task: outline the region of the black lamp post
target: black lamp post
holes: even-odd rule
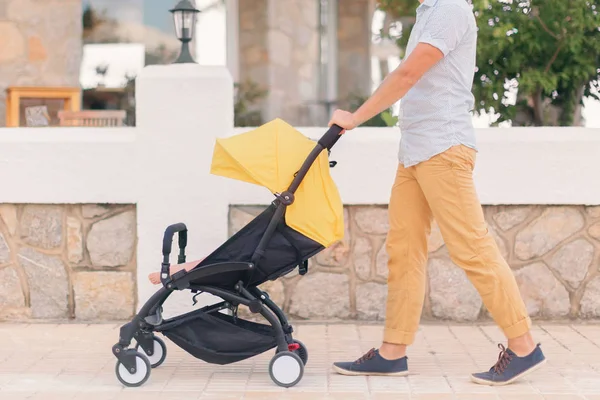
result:
[[[194,31],[196,23],[197,15],[200,11],[195,8],[190,2],[189,0],[182,0],[170,11],[173,15],[177,38],[182,42],[182,46],[180,54],[178,58],[174,63],[196,63],[192,57],[189,48],[189,43],[192,39],[194,35]]]

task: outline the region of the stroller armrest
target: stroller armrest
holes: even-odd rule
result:
[[[222,263],[218,263],[197,267],[189,272],[177,276],[181,271],[173,276],[174,279],[172,283],[176,289],[181,290],[188,288],[191,282],[197,281],[207,277],[223,273],[241,271],[251,271],[254,267],[253,263],[239,262],[224,262]]]

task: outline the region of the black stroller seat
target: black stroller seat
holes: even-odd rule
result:
[[[113,346],[113,354],[117,357],[116,375],[125,386],[141,386],[149,377],[151,368],[158,367],[166,358],[166,344],[153,333],[159,332],[193,356],[209,363],[222,365],[240,361],[276,348],[276,353],[269,365],[269,372],[273,381],[280,386],[291,387],[301,380],[308,355],[306,347],[292,337],[293,329],[282,310],[258,286],[269,280],[274,280],[289,273],[298,267],[301,274],[306,273],[309,259],[325,248],[322,244],[289,227],[285,221],[285,210],[294,200],[294,193],[316,159],[325,149],[329,150],[340,139],[341,127],[333,126],[318,142],[295,176],[288,190],[277,196],[271,205],[190,271],[181,270],[170,277],[170,257],[173,238],[177,233],[179,247],[178,264],[184,263],[187,243],[187,227],[181,223],[169,226],[164,233],[161,279],[163,285],[144,305],[132,320],[121,327],[119,342]],[[224,301],[166,320],[161,314],[163,304],[175,290],[189,290],[196,295],[206,292],[218,297]],[[238,317],[237,310],[240,305],[249,308],[252,313],[262,315],[268,324],[252,322]],[[129,347],[133,338],[137,343],[134,349]]]

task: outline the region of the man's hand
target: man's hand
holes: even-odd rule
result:
[[[337,109],[333,114],[330,121],[329,120],[328,126],[331,127],[334,123],[344,129],[343,134],[345,130],[351,130],[359,126],[353,113],[346,111]]]

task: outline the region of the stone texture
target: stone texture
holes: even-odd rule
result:
[[[493,217],[493,219],[501,230],[505,231],[509,230],[525,221],[529,215],[532,210],[528,207],[511,207],[506,210],[496,213]]]
[[[3,235],[0,232],[0,264],[4,264],[10,262],[10,250],[8,245]]]
[[[19,59],[25,54],[25,39],[15,23],[11,21],[0,21],[0,37],[3,38],[0,42],[0,63],[3,63]]]
[[[134,211],[127,211],[122,213],[101,221],[94,223],[91,228],[87,238],[87,247],[93,266],[98,267],[116,267],[126,265],[132,258],[136,236],[135,223],[135,215]]]
[[[313,273],[309,273],[299,280],[291,296],[290,310],[290,314],[302,318],[309,318],[340,319],[347,318],[350,314],[349,286],[348,277],[345,275],[317,272]]]
[[[589,235],[595,239],[600,241],[600,222],[597,222],[589,227],[588,231]]]
[[[0,316],[3,315],[3,310],[7,308],[20,307],[25,307],[25,301],[19,278],[16,270],[10,267],[0,269]]]
[[[491,235],[498,247],[501,254],[503,258],[507,259],[509,252],[506,243],[505,239],[501,236],[493,226],[488,224],[488,229]]]
[[[83,241],[81,224],[79,220],[75,218],[71,217],[67,217],[67,253],[69,262],[77,264],[82,261],[83,257]]]
[[[438,224],[434,221],[432,224],[431,231],[430,235],[428,239],[428,252],[432,253],[440,249],[444,245],[444,241]]]
[[[134,311],[134,283],[132,274],[128,272],[85,271],[75,273],[73,280],[73,285],[75,304],[75,317],[80,320],[121,320],[131,318]]]
[[[81,209],[83,217],[86,218],[90,219],[98,217],[104,215],[110,211],[110,208],[106,206],[97,204],[84,204]]]
[[[383,235],[387,234],[389,227],[388,212],[387,208],[379,207],[363,207],[357,209],[355,213],[355,220],[358,227],[361,231],[367,234],[374,234]]]
[[[81,1],[75,0],[1,0],[0,15],[4,14],[5,18],[0,18],[0,79],[0,126],[4,126],[6,119],[4,108],[6,93],[4,89],[9,86],[59,86],[78,87],[81,64],[82,50],[81,40],[82,36],[82,26],[81,22],[82,8]]]
[[[371,243],[367,238],[362,237],[358,237],[355,241],[354,245],[353,254],[353,261],[354,267],[357,277],[363,280],[368,280],[371,275],[371,270],[373,262],[372,256],[373,250]]]
[[[250,222],[266,208],[264,207],[253,207],[236,206],[230,207],[229,214],[229,235],[232,236],[240,230]]]
[[[28,56],[29,61],[32,62],[44,61],[48,58],[47,52],[42,42],[42,39],[38,36],[33,36],[28,38],[28,47],[29,51]]]
[[[561,247],[548,262],[549,266],[565,281],[574,289],[578,288],[581,283],[585,278],[594,255],[594,246],[585,239],[579,239]]]
[[[431,259],[428,268],[428,273],[430,288],[430,296],[432,312],[435,317],[445,319],[456,321],[474,321],[478,318],[482,303],[480,296],[472,284],[471,284],[463,270],[456,266],[449,259]]]
[[[564,317],[569,313],[570,307],[570,301],[568,292],[552,274],[544,263],[539,262],[524,267],[515,272],[515,277],[528,312],[531,317],[549,317],[553,318]]]
[[[61,260],[57,257],[46,255],[29,248],[22,248],[18,254],[19,262],[26,273],[29,285],[32,313],[33,318],[51,319],[56,318],[68,318],[68,277],[63,264]]]
[[[307,77],[309,69],[318,67],[319,54],[318,18],[317,2],[307,2],[303,0],[288,0],[284,2],[277,0],[255,0],[251,2],[239,2],[239,42],[241,51],[240,56],[240,81],[252,80],[263,88],[268,88],[268,93],[262,104],[256,106],[261,108],[263,120],[267,121],[277,117],[282,118],[294,125],[313,126],[319,117],[325,123],[325,117],[322,109],[314,105],[314,99],[318,97],[318,85],[313,76]],[[308,13],[312,15],[310,24],[302,17]]]
[[[346,100],[350,95],[359,95],[364,96],[371,93],[371,35],[372,12],[369,0],[344,0],[344,6],[338,8],[337,36],[338,40],[337,48],[338,68],[337,75],[338,99]]]
[[[587,283],[584,294],[581,300],[580,316],[584,318],[600,318],[600,275]]]
[[[2,220],[6,226],[10,235],[15,235],[18,226],[17,209],[15,205],[11,204],[0,204],[0,216]]]
[[[55,205],[26,205],[21,216],[20,236],[24,242],[32,246],[45,249],[52,249],[60,247],[62,242],[63,216],[63,207]]]
[[[338,242],[329,247],[317,254],[316,259],[317,263],[322,266],[329,267],[340,267],[345,266],[347,262],[349,257],[350,250],[348,246],[343,242]]]
[[[282,307],[285,300],[285,289],[282,281],[278,279],[274,281],[268,281],[260,285],[260,289],[267,292],[272,301],[274,301],[278,306]]]
[[[592,218],[600,218],[600,206],[588,206],[590,207],[586,207],[586,213]]]
[[[530,224],[517,234],[515,245],[515,253],[518,258],[522,260],[529,260],[545,254],[552,249],[558,244],[584,227],[584,219],[581,213],[576,209],[572,207],[548,207],[540,217],[530,223]]]
[[[383,242],[379,251],[376,257],[376,274],[380,277],[387,279],[389,271],[388,270],[388,262],[389,258],[387,252],[385,242]]]
[[[356,296],[357,318],[363,320],[384,320],[385,318],[387,291],[387,285],[370,282],[366,283],[360,284],[356,286]]]

